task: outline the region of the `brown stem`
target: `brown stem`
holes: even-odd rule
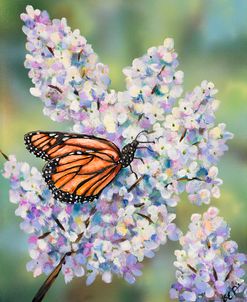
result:
[[[157,83],[153,88],[151,92],[151,94],[155,94],[154,93],[158,87]],[[167,65],[163,65],[163,66],[157,75],[157,77],[160,76],[160,75],[166,66]]]
[[[48,46],[47,47],[47,48],[52,55],[54,56],[54,52],[52,48]]]
[[[39,194],[38,195],[39,199],[42,201],[46,200]]]
[[[182,178],[177,179],[177,181],[194,181],[192,180],[204,181],[204,180],[197,177],[190,178],[184,177],[180,177]],[[164,186],[166,187],[172,184],[172,182],[171,182],[167,184]]]
[[[214,267],[213,268],[213,274],[216,282],[218,279],[217,273]]]
[[[144,177],[144,175],[143,175],[138,179],[137,180],[127,191],[128,191],[128,193],[132,191],[140,182]]]
[[[32,302],[41,302],[49,289],[56,279],[60,272],[62,268],[62,266],[65,262],[65,258],[71,255],[76,252],[71,249],[71,251],[66,253],[61,259],[59,263],[45,281],[42,285],[33,299]],[[96,211],[96,206],[94,206],[91,210],[89,216],[85,222],[86,228],[87,228],[90,222],[92,217]],[[56,222],[60,229],[61,228],[64,232],[65,230],[63,226],[59,220],[53,215],[52,216],[53,218]],[[84,233],[83,231],[81,234],[79,234],[75,242],[76,243],[78,243],[82,237]],[[47,232],[37,238],[42,239],[49,235],[50,233],[51,232]]]
[[[233,270],[232,265],[231,268],[227,275],[226,274],[225,281],[227,281],[229,279],[230,275],[231,274]]]
[[[83,49],[81,49],[81,50],[78,54],[78,61],[80,61],[81,56],[83,52]]]
[[[97,100],[97,110],[99,110],[101,105],[99,100]]]
[[[157,83],[153,88],[151,92],[151,94],[155,94],[154,93],[158,87]]]
[[[58,276],[62,268],[62,266],[65,262],[66,261],[66,257],[71,255],[73,252],[71,251],[66,253],[65,253],[63,257],[61,259],[59,263],[47,278],[40,288],[39,289],[32,301],[33,302],[41,302],[49,289],[52,285]]]
[[[208,249],[212,248],[211,247],[211,244],[209,240],[208,241],[208,237],[206,241]]]
[[[96,206],[94,206],[91,210],[89,214],[89,217],[86,219],[85,224],[86,228],[88,227],[90,223],[93,216],[97,210],[96,211]],[[76,238],[75,243],[79,243],[84,234],[84,230],[82,233],[78,234],[77,239]]]
[[[38,239],[43,239],[45,238],[50,234],[52,233],[49,231],[47,232],[46,232],[38,237]]]
[[[74,88],[74,89],[73,93],[78,96],[79,96],[79,94],[78,90]]]
[[[9,159],[7,155],[1,151],[1,150],[0,148],[0,152],[5,159],[5,160],[9,161]]]
[[[148,220],[150,224],[151,223],[154,223],[150,217],[144,214],[140,213],[135,213],[138,215]]]
[[[62,265],[65,263],[66,257],[71,255],[76,252],[71,249],[71,251],[64,254],[59,263],[45,281],[40,288],[33,299],[32,302],[41,302],[49,289],[52,285],[56,279],[60,272],[62,268]],[[96,211],[96,206],[94,206],[91,210],[89,216],[85,222],[86,228],[87,228],[90,222],[92,217]],[[59,227],[64,231],[66,231],[65,230],[60,221],[53,215],[52,216],[53,218],[56,222]],[[49,235],[52,232],[47,232],[37,238],[42,239]],[[78,243],[82,237],[84,233],[83,231],[81,234],[79,234],[75,242],[76,243]]]
[[[197,270],[189,264],[187,264],[187,267],[196,274],[197,274]]]
[[[64,231],[65,231],[65,229],[57,217],[54,217],[56,216],[52,214],[52,218],[54,219],[58,226],[58,227]]]
[[[187,129],[184,129],[184,130],[181,137],[179,141],[180,142],[183,140],[186,135],[187,131]]]
[[[50,84],[48,84],[48,87],[52,88],[56,90],[60,93],[62,94],[63,92],[60,88],[54,85]]]
[[[138,204],[134,204],[134,207],[137,208],[141,207],[146,203],[142,203]]]
[[[165,68],[167,66],[165,65],[164,64],[157,76],[159,76]]]
[[[140,114],[138,118],[138,122],[141,120],[144,115],[144,113],[143,113],[141,114]]]
[[[126,238],[122,238],[118,239],[111,242],[114,243],[114,244],[123,242],[127,240]]]

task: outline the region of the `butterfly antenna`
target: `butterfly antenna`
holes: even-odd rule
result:
[[[9,159],[7,155],[1,151],[1,150],[0,148],[0,152],[4,158],[8,161],[9,161]]]
[[[136,141],[138,137],[138,136],[143,133],[145,133],[149,134],[150,133],[146,130],[142,130],[142,131],[138,133],[135,139]]]
[[[155,141],[136,141],[139,143],[153,143],[154,145]]]
[[[135,141],[137,141],[139,143],[156,143],[153,141],[148,141],[142,142],[144,141],[138,141],[137,139],[140,134],[144,133],[149,134],[150,134],[155,132],[153,131],[142,130],[142,131],[138,133],[135,139]]]

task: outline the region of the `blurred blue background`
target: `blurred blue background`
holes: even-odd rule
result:
[[[23,134],[34,129],[57,130],[65,130],[67,125],[54,123],[42,114],[42,105],[40,101],[29,94],[31,83],[23,66],[25,51],[25,37],[21,30],[22,24],[18,16],[25,10],[26,5],[31,4],[36,8],[48,10],[52,18],[66,17],[71,28],[80,28],[81,32],[92,45],[102,62],[109,65],[113,88],[123,90],[125,86],[122,68],[131,64],[133,59],[144,54],[149,47],[162,44],[165,37],[173,37],[180,61],[180,67],[185,73],[185,91],[190,91],[204,79],[213,81],[219,90],[218,97],[221,102],[217,115],[217,121],[227,123],[228,130],[234,133],[235,137],[229,144],[229,150],[219,163],[220,176],[224,181],[220,200],[212,200],[211,204],[220,208],[220,213],[232,227],[232,239],[237,241],[242,252],[247,252],[247,138],[247,20],[246,16],[247,1],[239,0],[204,1],[192,0],[183,1],[177,0],[134,0],[62,0],[58,1],[40,0],[0,0],[0,126],[1,140],[0,147],[7,154],[16,154],[19,160],[26,161],[41,168],[44,163],[29,154],[23,146]],[[156,258],[144,262],[143,276],[139,278],[135,285],[130,285],[115,277],[111,285],[106,285],[99,278],[91,287],[85,287],[85,279],[75,279],[66,286],[61,275],[44,301],[79,302],[158,302],[169,301],[169,288],[174,279],[174,249],[179,248],[177,243],[169,242],[157,252]],[[44,275],[34,279],[31,273],[26,272],[25,264],[29,259],[27,248],[27,237],[19,229],[20,219],[14,215],[15,205],[8,203],[8,182],[0,176],[0,200],[1,204],[0,217],[0,302],[30,301],[36,291],[44,279]],[[177,223],[185,232],[192,213],[206,211],[205,206],[199,208],[188,203],[185,195],[177,209]],[[0,163],[1,169],[4,161],[1,157]]]

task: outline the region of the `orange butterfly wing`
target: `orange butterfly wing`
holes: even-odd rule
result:
[[[25,141],[28,150],[37,156],[47,160],[48,162],[43,169],[43,175],[49,187],[52,191],[56,199],[65,202],[82,202],[91,201],[98,197],[101,192],[118,174],[122,166],[119,162],[120,155],[120,151],[116,145],[104,139],[86,135],[64,133],[58,132],[43,132],[32,132],[25,135]]]

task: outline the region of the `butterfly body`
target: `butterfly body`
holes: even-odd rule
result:
[[[86,202],[90,202],[99,197],[101,191],[114,180],[122,168],[129,167],[134,159],[135,153],[139,143],[136,139],[132,142],[123,147],[122,151],[113,143],[105,139],[89,135],[69,133],[39,131],[27,133],[24,138],[27,149],[32,153],[41,158],[47,161],[43,169],[43,176],[55,198],[63,202],[73,203],[78,202],[82,203]]]
[[[131,164],[134,159],[135,153],[139,143],[137,142],[139,141],[134,140],[134,141],[130,143],[123,147],[120,157],[119,162],[122,166],[123,168],[127,167]]]

